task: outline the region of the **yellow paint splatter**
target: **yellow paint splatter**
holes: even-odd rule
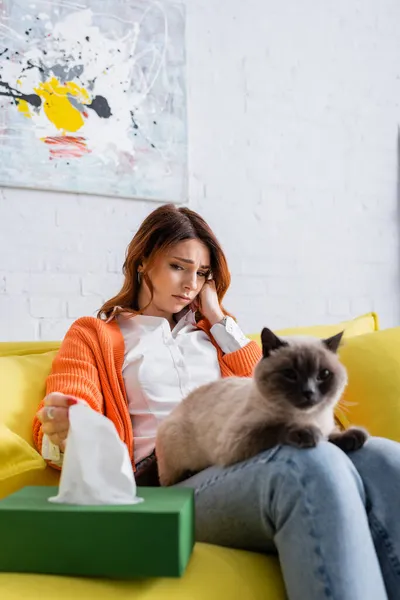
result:
[[[91,100],[89,93],[82,87],[73,82],[68,82],[62,85],[54,76],[51,79],[40,84],[38,88],[35,88],[35,92],[43,99],[43,108],[48,119],[61,131],[76,132],[84,125],[84,120],[80,111],[71,104],[69,96],[76,98],[78,102],[85,105],[90,104]]]
[[[30,118],[32,117],[29,104],[27,101],[20,99],[16,99],[16,103],[18,111],[25,116],[25,117]],[[17,86],[21,87],[22,85],[22,80],[18,78],[17,82]]]
[[[27,101],[19,99],[17,99],[17,107],[18,111],[22,113],[25,117],[30,118],[31,118],[31,114],[29,105]]]

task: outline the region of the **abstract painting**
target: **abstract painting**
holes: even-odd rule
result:
[[[0,185],[165,201],[182,202],[187,199],[187,144],[185,54],[185,14],[183,4],[167,1],[137,0],[0,0]]]

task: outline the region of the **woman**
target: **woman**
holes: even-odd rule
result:
[[[121,438],[127,445],[139,485],[150,484],[156,468],[154,449],[157,424],[195,387],[222,376],[249,376],[261,355],[257,344],[248,340],[221,304],[230,282],[226,259],[216,238],[202,218],[191,210],[168,205],[157,209],[146,218],[128,247],[124,268],[125,281],[119,294],[104,304],[96,318],[86,317],[75,322],[66,335],[47,382],[47,393],[34,424],[34,437],[38,448],[55,466],[60,465],[69,427],[68,407],[80,398],[112,420]],[[323,442],[313,449],[299,450],[284,445],[264,452],[250,460],[225,469],[213,467],[188,478],[178,485],[195,488],[197,540],[206,542],[269,553],[278,552],[289,600],[378,600],[400,598],[400,445],[388,440],[375,438],[369,440],[362,449],[347,456],[333,445]]]

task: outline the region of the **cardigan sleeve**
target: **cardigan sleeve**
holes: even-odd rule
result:
[[[93,352],[81,331],[78,319],[69,329],[53,362],[51,372],[46,381],[46,395],[55,392],[73,396],[86,401],[91,408],[99,412],[103,412],[103,399],[98,372]],[[33,437],[37,450],[41,453],[43,434],[40,420],[35,416],[33,424]],[[38,408],[39,411],[44,405],[43,399]]]
[[[219,345],[212,335],[210,323],[204,319],[197,323],[198,328],[202,329],[210,338],[217,350],[219,363],[222,377],[236,376],[239,377],[251,377],[254,369],[256,365],[262,357],[262,353],[261,349],[256,342],[250,341],[243,347],[230,353],[224,354]]]
[[[219,357],[221,372],[223,377],[231,376],[246,377],[251,377],[254,369],[256,365],[262,357],[262,353],[260,348],[256,342],[250,341],[247,345],[231,353]]]

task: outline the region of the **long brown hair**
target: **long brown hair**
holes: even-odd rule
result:
[[[97,314],[98,318],[107,319],[113,314],[117,314],[122,311],[137,314],[141,313],[138,307],[138,296],[139,292],[138,269],[144,259],[147,267],[141,273],[149,288],[152,302],[153,289],[148,272],[154,265],[158,257],[174,245],[185,240],[198,239],[207,247],[210,253],[211,270],[220,304],[230,284],[230,275],[225,255],[216,237],[208,225],[200,215],[185,207],[178,208],[171,204],[167,204],[156,209],[145,219],[127,248],[125,261],[123,265],[124,283],[119,293],[104,304]],[[196,315],[197,321],[204,316],[199,311]],[[228,314],[221,306],[224,313]]]

